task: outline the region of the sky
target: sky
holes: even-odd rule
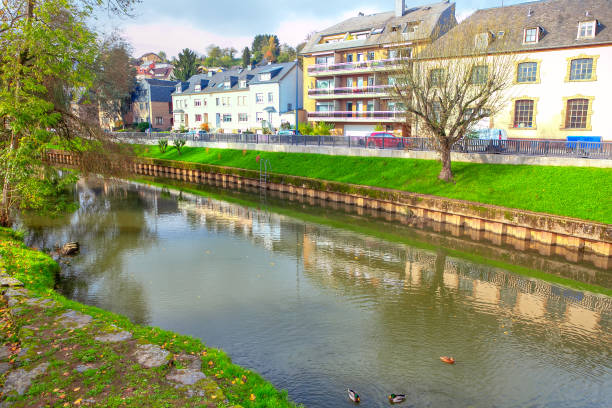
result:
[[[169,0],[144,0],[136,7],[133,18],[101,16],[97,23],[100,30],[107,32],[118,30],[132,44],[134,56],[139,56],[147,52],[165,51],[168,57],[176,56],[183,48],[189,48],[202,55],[210,44],[226,47],[234,47],[240,53],[245,46],[249,46],[256,34],[277,34],[280,42],[295,46],[305,40],[309,33],[321,30],[348,18],[355,16],[360,12],[367,14],[394,10],[395,0]],[[528,0],[454,0],[457,5],[456,16],[460,21],[478,9],[521,3]],[[437,0],[407,0],[407,7],[433,3]]]

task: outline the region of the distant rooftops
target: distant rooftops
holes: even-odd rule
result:
[[[243,89],[251,85],[267,83],[275,83],[281,80],[296,66],[296,62],[288,62],[261,66],[250,69],[237,68],[225,71],[194,75],[187,81],[175,86],[176,90],[173,94],[182,93],[188,94],[193,93],[208,93],[219,92]]]

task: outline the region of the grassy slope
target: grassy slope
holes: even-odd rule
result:
[[[214,375],[230,403],[237,404],[245,408],[281,408],[296,407],[289,400],[285,391],[280,392],[271,384],[255,373],[233,364],[228,356],[223,351],[207,347],[198,339],[151,327],[146,327],[133,324],[125,317],[94,307],[81,304],[67,299],[57,294],[53,289],[56,275],[59,271],[59,265],[46,254],[26,247],[22,241],[22,235],[12,230],[0,227],[0,266],[4,267],[8,274],[22,281],[26,288],[40,295],[53,298],[64,307],[76,310],[106,321],[133,333],[135,338],[144,339],[148,342],[160,345],[173,353],[192,353],[203,356],[203,370],[209,377]],[[16,340],[15,334],[0,330],[0,342]],[[215,364],[212,369],[205,364],[210,360]],[[241,382],[242,375],[248,378],[248,382]]]
[[[151,157],[259,170],[256,156],[270,160],[273,172],[277,173],[394,189],[478,202],[597,221],[612,224],[612,169],[486,164],[457,162],[453,163],[453,170],[456,184],[442,182],[436,179],[440,168],[440,162],[428,160],[335,156],[295,153],[281,153],[184,147],[183,154],[179,156],[173,147],[163,155],[156,146],[147,146],[140,154]]]

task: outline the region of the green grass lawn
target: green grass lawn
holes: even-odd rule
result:
[[[334,156],[298,153],[284,153],[184,147],[181,155],[172,147],[162,154],[156,146],[138,147],[139,154],[148,157],[258,170],[257,156],[270,161],[272,172],[276,173],[394,189],[478,202],[597,221],[612,224],[612,169],[488,164],[455,162],[452,167],[455,177],[455,183],[446,183],[436,179],[442,165],[437,161],[427,160],[363,157]]]

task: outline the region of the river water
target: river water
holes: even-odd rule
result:
[[[79,181],[75,194],[81,208],[74,213],[54,220],[32,217],[24,219],[30,245],[49,248],[70,240],[80,241],[82,250],[65,269],[58,289],[70,298],[128,316],[134,321],[199,337],[210,346],[225,349],[235,363],[256,370],[276,386],[287,390],[291,399],[308,407],[349,407],[345,389],[351,387],[361,394],[363,407],[386,407],[388,393],[406,393],[408,407],[611,407],[612,395],[612,298],[567,288],[515,274],[501,264],[469,256],[432,238],[413,239],[409,228],[299,203],[287,204],[248,194],[231,193],[209,196],[193,196],[139,185],[91,179]],[[575,275],[610,289],[612,271],[492,246],[489,258],[536,259],[533,263]],[[458,360],[454,366],[443,364],[438,358],[450,354]]]

